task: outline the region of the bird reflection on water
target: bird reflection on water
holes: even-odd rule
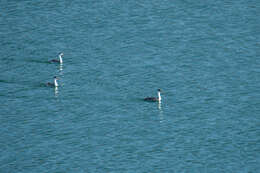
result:
[[[161,124],[164,120],[164,117],[162,107],[161,101],[159,101],[158,104],[159,116],[160,122]]]
[[[58,92],[59,94],[58,87],[55,87],[54,90],[54,96],[57,97],[58,97]]]

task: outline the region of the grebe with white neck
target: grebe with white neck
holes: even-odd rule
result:
[[[157,93],[158,97],[150,97],[144,98],[144,101],[155,102],[161,102],[161,92],[160,94],[161,90],[159,89],[158,88]]]
[[[62,64],[63,62],[62,56],[65,54],[61,53],[59,55],[59,60],[55,59],[51,60],[50,62],[58,63]]]
[[[58,82],[57,81],[58,79],[55,75],[54,78],[54,83],[51,83],[49,82],[48,81],[47,86],[58,87]]]

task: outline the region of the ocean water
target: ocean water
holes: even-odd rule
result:
[[[104,172],[155,173],[159,172],[184,173],[255,173],[260,172],[260,21],[260,4],[258,0],[245,1],[241,0],[233,1],[150,0],[123,1],[121,0],[57,1],[0,0],[0,7],[0,169],[0,173],[59,172]],[[143,102],[146,96],[155,96],[158,88],[162,89],[162,104]],[[59,77],[59,88],[45,87],[46,82],[53,82],[53,76]],[[64,52],[63,65],[48,62],[52,59],[57,59],[60,52]]]

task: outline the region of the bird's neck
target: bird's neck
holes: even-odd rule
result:
[[[161,101],[161,95],[159,91],[158,94],[158,100]]]
[[[58,84],[57,79],[54,79],[54,83],[55,87],[58,87]]]
[[[63,63],[62,56],[63,55],[59,55],[60,63]]]

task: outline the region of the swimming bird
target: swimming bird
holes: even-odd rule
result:
[[[58,63],[62,64],[63,62],[62,56],[65,54],[61,53],[59,55],[59,60],[55,59],[49,61],[51,62]]]
[[[55,75],[54,78],[54,83],[51,83],[49,82],[48,81],[47,86],[58,87],[58,82],[57,81],[58,79]]]
[[[144,98],[144,101],[157,102],[161,102],[161,93],[160,95],[161,90],[159,88],[157,91],[158,97],[150,97]]]

